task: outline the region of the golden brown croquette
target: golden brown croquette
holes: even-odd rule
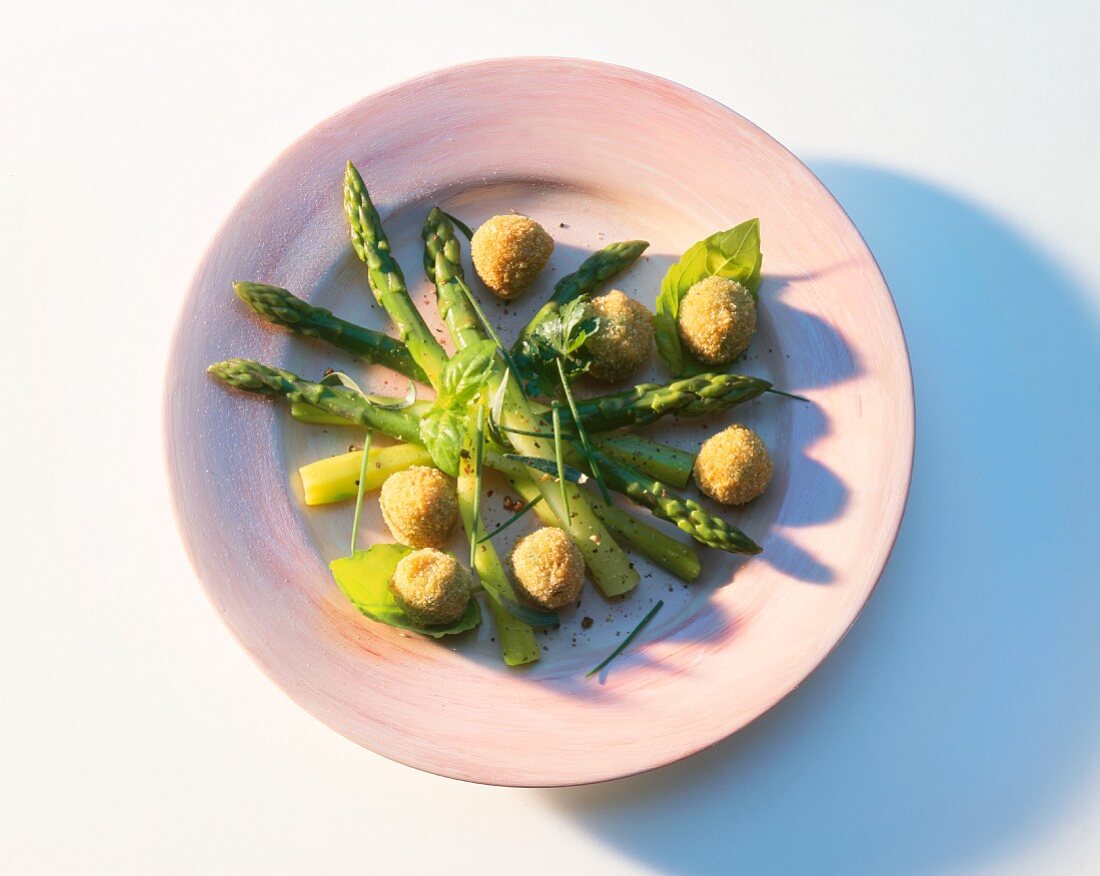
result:
[[[384,519],[395,540],[411,548],[443,548],[456,521],[458,512],[456,487],[453,480],[437,469],[424,466],[414,466],[406,470],[393,474],[383,483],[380,493],[380,505]]]
[[[519,589],[532,603],[545,610],[557,610],[576,600],[582,588],[584,576],[584,563],[582,555],[563,530],[556,527],[544,527],[518,540],[510,558]]]
[[[396,566],[390,585],[397,601],[409,616],[418,624],[429,626],[451,623],[461,616],[471,595],[471,582],[469,573],[450,555],[430,547],[412,552],[401,559]]]
[[[701,492],[718,502],[736,505],[747,503],[761,494],[769,483],[773,470],[772,462],[764,442],[754,431],[743,425],[736,424],[709,438],[702,446],[694,465],[694,477]]]
[[[618,381],[628,376],[648,360],[654,345],[654,330],[652,314],[644,305],[618,290],[613,290],[603,296],[592,299],[589,305],[591,309],[600,319],[599,326],[595,334],[586,341],[585,347],[592,359],[590,373],[597,378],[608,381]]]
[[[522,215],[510,214],[494,216],[481,225],[474,234],[471,243],[472,260],[479,277],[493,293],[504,299],[514,299],[526,291],[549,260],[554,244],[552,237],[535,221]]]
[[[689,351],[702,361],[709,364],[723,364],[733,361],[747,349],[756,331],[756,307],[754,299],[746,287],[735,281],[717,276],[710,276],[693,285],[680,304],[678,317],[680,337]]]

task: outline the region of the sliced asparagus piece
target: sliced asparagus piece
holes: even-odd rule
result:
[[[328,504],[356,497],[362,463],[363,450],[358,450],[314,462],[298,468],[303,487],[305,503],[310,506]],[[432,465],[431,457],[425,448],[417,444],[399,444],[383,448],[372,448],[368,454],[366,478],[364,484],[364,491],[372,491],[380,488],[382,484],[390,475],[417,465],[428,466]]]

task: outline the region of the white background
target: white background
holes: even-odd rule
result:
[[[0,9],[0,210],[3,544],[0,638],[0,870],[7,872],[350,872],[886,874],[1100,872],[1100,579],[1098,575],[1100,377],[1100,16],[1095,3],[633,3],[553,2],[345,3],[15,4]],[[460,61],[510,54],[562,54],[608,60],[655,72],[710,94],[755,121],[801,155],[835,192],[878,255],[907,329],[918,395],[918,445],[911,501],[895,554],[869,607],[835,654],[798,692],[739,736],[692,760],[643,777],[581,790],[529,791],[467,786],[396,766],[347,742],[298,709],[249,662],[208,606],[177,539],[161,467],[160,395],[167,347],[182,295],[206,243],[245,187],[291,140],[345,104],[409,76]]]

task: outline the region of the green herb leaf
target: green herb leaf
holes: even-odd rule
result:
[[[544,497],[540,494],[533,499],[525,504],[504,522],[498,526],[491,532],[478,539],[479,544],[490,540],[524,516],[536,506]]]
[[[440,212],[457,228],[466,236],[468,240],[472,239],[473,232],[469,226],[450,213],[441,210]]]
[[[407,385],[405,396],[401,399],[395,399],[379,395],[369,394],[365,396],[366,400],[375,406],[384,410],[403,410],[415,404],[417,400],[417,389],[415,383],[410,380]]]
[[[571,519],[571,515],[568,491],[566,481],[563,445],[561,433],[560,414],[560,407],[558,402],[554,401],[552,405],[552,420],[556,466],[561,497],[566,519]]]
[[[436,467],[453,477],[457,477],[463,440],[466,428],[466,412],[433,406],[420,420],[420,436]]]
[[[427,627],[415,623],[398,604],[389,586],[395,567],[402,557],[411,552],[409,548],[396,544],[377,544],[366,550],[356,551],[350,556],[337,559],[330,563],[330,568],[340,589],[362,614],[372,619],[390,626],[438,638],[467,631],[479,625],[481,616],[480,607],[476,599],[470,599],[462,616],[456,621],[448,625]]]
[[[356,393],[364,400],[373,406],[383,410],[402,410],[413,405],[417,399],[417,392],[415,384],[410,380],[407,385],[406,394],[402,400],[387,396],[365,393],[353,379],[345,373],[340,371],[329,371],[320,381],[321,385],[338,386],[350,389]]]
[[[489,339],[472,344],[457,353],[444,366],[441,378],[441,393],[437,405],[450,407],[465,407],[484,387],[493,369],[495,355],[498,345]]]
[[[634,629],[606,659],[587,673],[585,677],[590,677],[598,673],[608,666],[611,662],[625,650],[659,611],[663,605],[663,600],[659,600],[638,624]]]
[[[560,616],[555,612],[548,612],[531,608],[516,601],[512,600],[500,593],[491,592],[486,588],[486,593],[514,618],[534,627],[546,627],[555,626],[560,623]]]
[[[678,316],[680,303],[694,284],[707,277],[716,275],[741,282],[755,297],[760,285],[762,260],[759,219],[751,219],[725,231],[718,232],[695,244],[686,251],[678,262],[670,266],[662,282],[660,292],[657,298],[654,322],[657,348],[661,358],[673,374],[681,375],[689,365],[692,357],[682,349],[678,328]]]
[[[558,479],[559,471],[556,461],[517,454],[504,454],[504,458],[513,460],[520,463],[529,468],[551,475]],[[566,480],[578,484],[585,484],[589,478],[586,474],[567,464],[563,464],[562,469]]]
[[[484,405],[479,405],[477,409],[476,431],[474,438],[474,479],[473,518],[477,523],[477,527],[481,525],[480,509],[483,477],[484,429]],[[470,558],[469,563],[472,569],[475,565],[476,551],[478,542],[477,534],[478,530],[475,526],[469,533]]]
[[[357,488],[351,540],[351,551],[354,555],[356,545],[368,471],[368,462],[373,433],[368,429],[365,436]]]
[[[594,454],[589,438],[571,391],[569,379],[565,373],[561,358],[557,358],[561,386],[571,413],[576,431],[580,440],[584,456],[601,492],[604,501],[610,503],[611,500],[603,477]],[[560,422],[559,431],[555,437],[557,441],[560,437]]]
[[[563,363],[563,371],[572,378],[589,370],[591,362],[590,357],[583,348],[585,343],[599,328],[600,320],[587,305],[588,297],[582,296],[561,306],[556,313],[540,322],[532,332],[521,339],[517,365],[532,390],[550,396],[557,381],[559,358]]]
[[[514,373],[518,373],[516,366],[507,348],[505,348],[477,299],[466,284],[462,282],[460,289],[476,315],[483,329],[495,345],[507,367]]]
[[[551,356],[560,356],[568,360],[572,355],[582,348],[586,340],[598,329],[599,319],[588,306],[588,296],[582,296],[561,306],[554,315],[544,320],[529,336],[548,348]]]

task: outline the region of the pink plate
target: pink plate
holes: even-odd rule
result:
[[[913,395],[903,334],[884,280],[858,232],[822,184],[783,147],[737,114],[695,92],[644,73],[587,61],[529,58],[482,62],[436,72],[367,98],[319,125],[283,153],[244,197],[210,246],[185,302],[170,359],[164,413],[168,468],[183,538],[210,600],[249,653],[294,700],[337,731],[385,757],[445,776],[500,785],[549,786],[599,782],[664,765],[711,745],[753,720],[797,686],[837,644],[868,598],[888,558],[904,508],[913,452]],[[564,613],[561,629],[542,635],[543,661],[516,671],[501,665],[490,622],[462,637],[430,642],[366,620],[345,600],[329,576],[328,561],[347,552],[352,507],[304,508],[296,468],[362,439],[355,430],[301,426],[278,405],[226,390],[204,374],[207,364],[236,355],[255,358],[316,378],[329,366],[364,371],[349,356],[261,325],[231,293],[231,280],[245,279],[277,284],[354,321],[385,327],[348,240],[341,205],[342,172],[349,158],[363,171],[415,296],[434,330],[440,326],[421,268],[419,226],[435,202],[475,226],[491,215],[513,209],[538,219],[557,239],[551,266],[518,304],[508,309],[481,295],[509,340],[561,275],[574,269],[587,253],[615,239],[647,238],[650,251],[615,284],[652,306],[663,271],[694,240],[759,215],[765,256],[759,333],[741,369],[811,398],[810,405],[771,395],[703,423],[661,424],[650,432],[690,447],[728,422],[748,422],[765,437],[777,472],[766,495],[745,510],[722,511],[764,545],[764,554],[748,561],[705,549],[702,579],[688,588],[639,560],[643,581],[632,596],[611,605],[588,588],[579,608]],[[602,678],[584,678],[660,597],[666,605],[636,643]],[[363,375],[377,391],[402,392],[405,381],[376,366]],[[361,542],[390,539],[370,501]],[[488,508],[499,520],[505,484],[489,481]]]

